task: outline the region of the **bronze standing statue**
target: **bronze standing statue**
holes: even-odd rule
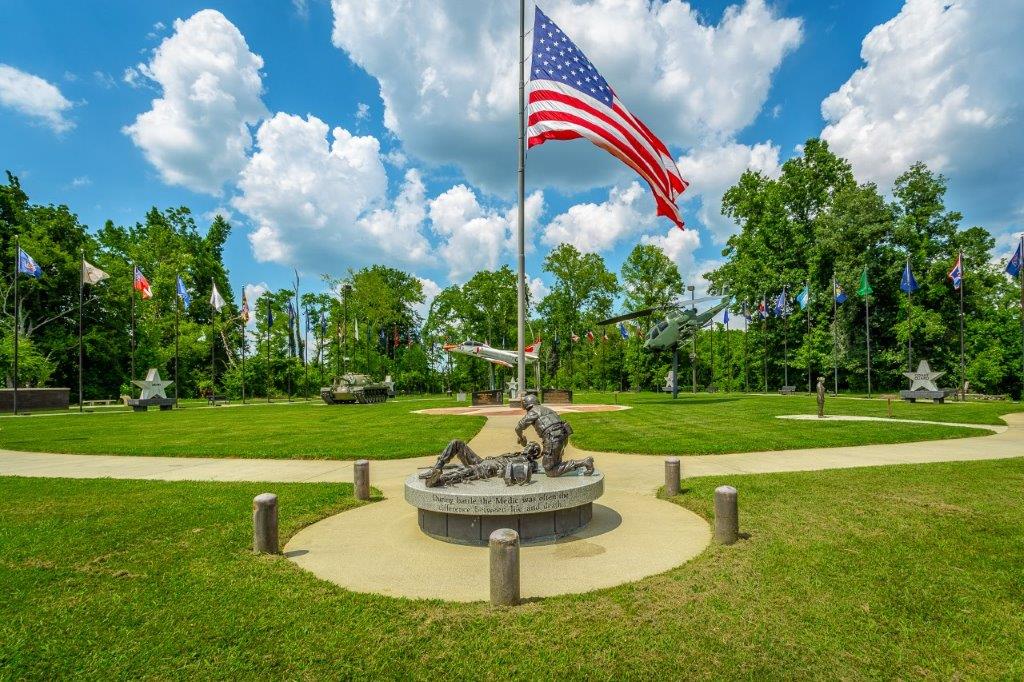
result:
[[[523,407],[527,412],[516,426],[515,430],[519,444],[524,446],[528,443],[523,433],[528,427],[533,426],[543,442],[542,457],[542,464],[545,474],[550,477],[558,477],[568,472],[583,469],[588,476],[594,472],[593,457],[588,457],[582,460],[570,460],[563,462],[562,457],[564,449],[572,432],[570,425],[564,422],[552,409],[539,405],[536,395],[528,394],[523,399]]]
[[[825,381],[824,377],[819,376],[818,378],[816,390],[816,395],[818,410],[818,418],[824,418],[824,410],[826,391],[824,381]]]
[[[533,473],[536,469],[536,461],[541,454],[541,447],[535,442],[527,443],[522,451],[506,453],[498,456],[482,458],[478,455],[463,441],[457,439],[450,442],[438,458],[433,467],[419,474],[426,487],[438,487],[456,484],[464,481],[485,479],[500,476],[504,478],[506,485],[524,485],[530,482]],[[455,457],[462,463],[460,467],[444,469]]]

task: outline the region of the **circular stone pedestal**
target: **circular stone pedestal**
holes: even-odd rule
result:
[[[486,545],[491,531],[501,528],[509,528],[517,531],[524,542],[556,538],[568,535],[588,524],[592,517],[592,503],[602,495],[604,490],[604,475],[597,471],[587,477],[579,472],[554,478],[547,477],[543,473],[535,474],[532,481],[525,485],[506,486],[502,478],[497,477],[481,480],[468,481],[445,487],[427,488],[415,472],[405,482],[405,499],[418,509],[418,522],[422,531],[435,538],[456,543]]]

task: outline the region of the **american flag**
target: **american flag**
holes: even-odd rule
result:
[[[666,146],[637,118],[623,105],[607,82],[583,53],[538,7],[535,14],[531,77],[528,86],[528,146],[532,148],[549,140],[567,140],[583,137],[610,153],[635,170],[650,185],[657,207],[657,214],[666,216],[682,229],[683,223],[675,200],[689,185],[682,178]]]

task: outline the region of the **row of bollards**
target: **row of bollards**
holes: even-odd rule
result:
[[[721,543],[727,545],[735,543],[739,537],[738,506],[738,494],[736,488],[729,486],[720,486],[715,490],[714,499],[715,523],[715,539]],[[681,469],[680,459],[676,457],[665,458],[665,487],[666,495],[670,497],[680,494]]]
[[[263,493],[256,496],[253,500],[253,551],[257,553],[274,554],[279,554],[278,509],[278,498],[276,494],[270,493]],[[368,500],[370,496],[369,464],[368,460],[357,460],[354,464],[354,497],[359,500]]]

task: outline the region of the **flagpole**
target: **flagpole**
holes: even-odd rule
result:
[[[526,326],[525,241],[525,58],[525,0],[520,0],[519,72],[518,123],[518,198],[517,221],[518,258],[517,297],[517,380],[520,399],[526,395],[526,367],[525,348]]]
[[[833,276],[833,285],[832,289],[833,307],[833,353],[834,375],[834,394],[838,397],[838,351],[837,328],[838,319],[837,318],[838,307],[837,294],[837,281],[834,269]]]
[[[1018,273],[1020,286],[1020,304],[1022,355],[1022,373],[1021,377],[1022,383],[1022,390],[1021,399],[1024,400],[1024,265],[1018,269]],[[1024,233],[1020,238],[1020,243],[1019,247],[1022,255],[1022,261],[1024,261]]]
[[[215,385],[216,376],[215,371],[215,354],[216,332],[216,318],[217,312],[211,301],[211,388],[211,398],[215,398],[216,394]],[[211,277],[211,284],[215,289],[215,282]]]
[[[912,359],[912,288],[910,287],[908,281],[908,362],[908,372],[913,372]],[[907,260],[907,272],[910,273],[910,257],[908,253]]]
[[[178,292],[175,298],[175,325],[174,329],[175,335],[174,381],[174,390],[175,408],[178,408],[179,392],[179,362],[180,340],[180,322],[181,296]]]
[[[130,365],[131,379],[134,385],[135,377],[136,328],[135,311],[135,299],[134,295],[135,287],[135,279],[137,266],[133,262],[132,267],[132,282],[130,291],[131,303],[131,361]]]
[[[271,388],[272,384],[271,369],[271,326],[270,322],[272,317],[271,306],[271,301],[269,296],[267,296],[267,376],[266,385],[267,399],[268,405],[271,401]]]
[[[725,340],[726,346],[729,350],[728,356],[729,362],[725,363],[728,369],[727,374],[726,390],[727,392],[731,390],[731,359],[732,361],[731,344],[729,334],[729,325],[728,318],[726,318],[725,327]]]
[[[16,235],[15,238],[14,289],[14,344],[13,367],[13,405],[12,403],[13,414],[17,415],[18,407],[18,388],[19,332],[20,312],[19,291],[18,286],[21,254],[20,243],[20,235]]]
[[[709,331],[710,357],[710,386],[715,386],[715,364],[714,341],[714,329],[715,323],[712,318]]]
[[[805,301],[807,328],[807,334],[805,343],[807,350],[808,394],[812,393],[812,376],[811,353],[811,339],[810,296],[809,281],[805,281],[805,290],[807,294]]]
[[[789,386],[788,379],[788,317],[786,309],[788,305],[788,298],[786,294],[786,289],[784,286],[783,293],[783,298],[781,312],[783,317],[784,331],[784,386]]]
[[[961,379],[960,384],[961,396],[961,400],[966,400],[965,352],[964,335],[964,301],[965,275],[965,270],[963,264],[963,255],[961,250],[958,254],[958,263],[960,270],[960,285],[959,289],[960,297],[960,359]]]
[[[246,345],[246,321],[244,316],[240,317],[242,341],[241,344],[241,398],[242,404],[246,404],[245,385],[245,367]],[[243,293],[243,299],[245,298],[244,291]]]
[[[865,295],[865,317],[866,339],[867,361],[867,378],[868,398],[871,398],[871,358],[870,335],[870,319],[868,295]]]
[[[304,391],[306,400],[309,401],[308,380],[308,349],[309,327],[309,311],[307,307],[306,313],[305,326],[305,332],[303,344],[304,385]]]
[[[745,393],[749,392],[748,352],[749,314],[749,307],[744,316],[744,356],[743,363],[744,385],[744,391]]]
[[[80,414],[83,410],[83,308],[84,286],[85,263],[84,254],[84,247],[81,250],[81,261],[79,289],[78,350],[78,401]]]

